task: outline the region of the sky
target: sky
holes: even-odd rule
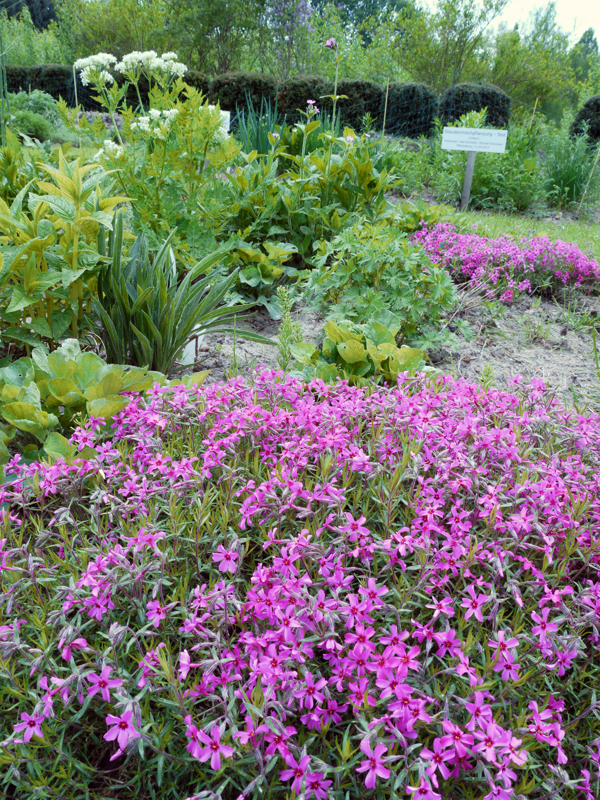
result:
[[[572,43],[577,42],[583,33],[589,28],[594,28],[597,38],[600,39],[600,0],[555,0],[558,24],[565,32],[571,35]],[[531,12],[547,4],[538,0],[511,0],[502,16],[498,18],[497,22],[505,22],[509,27],[513,27],[515,23],[527,21]]]

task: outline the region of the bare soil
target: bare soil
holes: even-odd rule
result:
[[[495,388],[507,390],[515,389],[509,379],[519,374],[527,384],[534,378],[541,379],[569,405],[586,403],[595,396],[595,404],[600,396],[600,379],[597,375],[593,353],[591,326],[597,320],[600,334],[600,297],[586,295],[580,292],[570,292],[559,298],[541,300],[525,296],[499,314],[493,315],[480,305],[456,315],[469,321],[473,332],[472,341],[466,342],[460,335],[456,344],[430,351],[429,356],[432,364],[441,371],[478,383],[486,373]],[[244,374],[254,367],[278,368],[277,335],[280,323],[272,321],[266,311],[260,310],[245,325],[272,340],[274,344],[269,346],[241,339],[235,343],[239,374]],[[197,362],[177,373],[184,374],[206,369],[210,370],[209,383],[225,380],[231,373],[233,350],[231,336],[214,335],[205,337],[199,345]],[[323,318],[316,312],[297,306],[294,313],[301,325],[305,341],[318,342],[322,337]],[[581,324],[587,313],[587,325]]]

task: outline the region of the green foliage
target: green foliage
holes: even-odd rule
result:
[[[73,337],[77,338],[84,311],[94,292],[100,257],[96,243],[100,229],[111,229],[113,208],[125,198],[119,197],[102,198],[101,187],[111,176],[93,165],[80,166],[79,159],[69,164],[61,153],[58,170],[46,164],[40,168],[52,181],[35,181],[35,187],[43,194],[35,194],[28,183],[9,205],[0,199],[0,231],[4,234],[0,251],[0,322],[3,338],[35,346],[46,342],[53,350],[70,325]],[[22,209],[26,198],[30,214]]]
[[[15,93],[40,91],[46,93],[51,93],[56,100],[60,97],[70,100],[73,94],[74,82],[72,65],[21,61],[16,64],[8,64],[6,68],[7,78],[7,85],[9,92]]]
[[[267,154],[271,146],[268,135],[278,131],[277,122],[278,118],[277,103],[273,104],[263,97],[260,104],[260,111],[257,110],[250,96],[247,96],[247,108],[238,108],[235,131],[236,139],[240,142],[243,153],[250,153],[255,150],[259,156]],[[281,127],[285,128],[285,118]]]
[[[452,307],[456,298],[455,288],[447,271],[431,264],[422,247],[411,243],[405,233],[395,229],[386,221],[373,224],[359,222],[341,231],[330,243],[322,242],[315,260],[316,268],[311,274],[307,283],[307,290],[324,307],[331,304],[327,311],[331,317],[344,317],[356,322],[371,318],[377,313],[385,310],[398,316],[398,342],[411,344],[435,341],[441,326],[440,321],[442,312]]]
[[[11,112],[15,113],[19,111],[30,111],[45,117],[49,122],[57,123],[60,119],[57,108],[55,99],[49,94],[43,91],[35,89],[30,92],[23,91],[13,94],[9,97]]]
[[[223,109],[234,111],[238,108],[246,108],[250,102],[255,107],[262,105],[263,100],[273,104],[277,96],[276,82],[274,78],[259,73],[247,72],[234,72],[216,76],[211,82],[210,87],[211,102],[220,104]]]
[[[231,246],[226,245],[205,258],[188,271],[182,282],[178,285],[176,260],[171,244],[174,232],[164,241],[157,253],[150,252],[146,236],[142,234],[135,241],[126,259],[122,257],[123,239],[122,217],[118,217],[108,244],[109,263],[100,273],[98,283],[98,300],[93,303],[103,325],[102,336],[109,362],[130,364],[153,369],[168,374],[190,338],[210,332],[234,333],[229,323],[246,319],[244,314],[253,304],[230,305],[222,306],[221,302],[236,280],[237,272],[222,280],[213,274],[200,277],[217,266]],[[237,328],[236,335],[266,344],[272,344],[271,340]]]
[[[320,349],[309,343],[304,342],[290,346],[291,353],[304,367],[300,377],[309,380],[317,378],[330,382],[340,379],[347,379],[351,385],[364,386],[371,382],[396,385],[399,372],[413,372],[422,367],[425,353],[419,349],[397,346],[396,339],[402,327],[402,321],[387,311],[379,311],[362,325],[349,320],[329,321],[324,325],[326,336]]]
[[[52,137],[52,124],[42,115],[29,110],[21,110],[12,115],[10,124],[12,129],[19,134],[24,134],[41,142],[48,140]]]
[[[0,198],[7,203],[11,204],[22,189],[34,179],[40,176],[34,160],[25,158],[25,152],[17,136],[7,129],[7,146],[0,149]]]
[[[408,82],[404,83],[394,83],[389,86],[388,104],[386,120],[386,133],[413,139],[431,135],[435,118],[438,112],[438,101],[436,93],[428,86],[421,83]]]
[[[396,214],[393,223],[394,227],[406,233],[410,234],[424,226],[429,226],[441,223],[460,224],[460,218],[454,209],[449,206],[425,203],[420,197],[395,205]]]
[[[591,139],[596,142],[600,142],[600,94],[596,94],[588,99],[579,110],[573,121],[571,128],[571,135],[576,136],[585,134]]]
[[[542,147],[544,154],[543,174],[544,190],[549,204],[561,208],[581,202],[587,187],[586,202],[593,202],[600,194],[600,175],[596,172],[592,172],[596,155],[596,149],[600,144],[591,147],[587,135],[569,136],[568,119],[558,130],[547,129],[542,138]]]
[[[277,359],[279,367],[282,371],[287,372],[292,358],[291,346],[297,345],[301,342],[302,332],[299,323],[292,320],[292,315],[293,301],[287,288],[283,286],[278,286],[276,294],[282,311],[281,322],[278,333],[278,354]]]
[[[291,119],[298,119],[301,112],[305,110],[309,99],[316,100],[320,108],[324,107],[320,98],[331,92],[330,82],[321,75],[303,75],[290,78],[278,86],[277,98],[279,111]]]
[[[276,282],[284,277],[296,278],[299,274],[297,269],[286,264],[297,252],[297,248],[293,245],[282,243],[264,242],[255,248],[242,241],[235,244],[228,254],[226,259],[229,269],[235,269],[237,273],[237,282],[236,291],[231,297],[265,307],[274,320],[282,317],[282,308],[278,298],[273,296]]]
[[[472,209],[498,208],[509,211],[527,211],[542,200],[543,189],[538,152],[540,137],[539,125],[524,125],[509,124],[506,153],[502,154],[477,153],[469,204]],[[439,139],[437,140],[432,175],[432,184],[441,200],[457,205],[461,197],[465,173],[467,154],[463,152],[442,151]]]
[[[211,106],[197,90],[187,85],[179,78],[168,87],[161,86],[151,77],[152,87],[149,94],[150,108],[145,115],[137,116],[130,107],[121,108],[121,103],[133,81],[105,88],[99,98],[110,114],[122,113],[124,140],[118,145],[106,140],[106,130],[100,119],[91,125],[83,116],[80,122],[80,131],[94,139],[101,148],[94,158],[107,169],[114,170],[115,178],[124,195],[132,200],[134,232],[146,231],[158,243],[177,227],[177,248],[185,253],[189,264],[196,260],[195,242],[207,232],[198,215],[198,201],[202,194],[208,176],[230,164],[241,148],[224,130],[220,110]],[[77,131],[75,112],[70,112],[62,102],[58,107],[73,131]],[[209,160],[211,168],[206,167]]]
[[[44,30],[37,30],[28,8],[24,8],[18,16],[8,17],[5,9],[0,10],[0,32],[5,45],[5,59],[8,64],[31,65],[53,62],[60,62],[67,63],[70,59],[70,51],[56,26],[52,24]]]
[[[366,136],[358,137],[348,128],[342,137],[333,138],[327,133],[321,134],[322,147],[309,154],[305,145],[310,135],[321,123],[314,119],[296,126],[303,141],[300,155],[292,155],[282,147],[271,150],[266,159],[257,159],[255,153],[245,156],[246,164],[228,176],[229,184],[226,196],[219,205],[203,208],[219,234],[240,235],[254,245],[267,240],[294,244],[298,252],[297,266],[309,259],[314,242],[332,237],[353,214],[360,213],[370,220],[392,212],[383,194],[392,187],[395,177],[377,169],[374,162],[375,146]]]
[[[155,381],[164,379],[163,375],[139,369],[106,364],[104,360],[94,353],[82,352],[78,340],[67,339],[52,354],[43,346],[34,347],[31,357],[20,359],[0,369],[0,414],[3,420],[0,424],[0,463],[6,463],[10,455],[9,449],[23,450],[31,458],[40,456],[39,444],[45,445],[45,454],[73,455],[74,447],[70,448],[65,438],[81,420],[81,414],[102,417],[108,421],[126,406],[130,400],[121,393],[143,391],[151,387]]]
[[[511,99],[507,94],[496,86],[474,83],[463,83],[447,89],[442,95],[439,106],[439,117],[447,124],[457,121],[463,116],[473,111],[477,112],[487,108],[486,123],[491,127],[506,128],[509,122],[511,107]]]

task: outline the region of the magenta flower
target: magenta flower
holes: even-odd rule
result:
[[[210,765],[213,770],[218,771],[221,767],[221,755],[225,758],[229,758],[234,753],[234,748],[221,744],[221,731],[219,726],[215,725],[209,732],[201,731],[198,732],[198,740],[205,745],[197,756],[201,762],[206,762],[210,757]]]
[[[133,714],[132,710],[128,710],[119,717],[109,714],[107,715],[106,720],[107,725],[113,726],[108,732],[104,734],[103,738],[108,741],[116,740],[120,751],[123,751],[129,741],[138,737],[141,735],[132,724],[131,719]]]
[[[362,761],[359,767],[358,766],[356,772],[367,772],[365,783],[366,788],[375,788],[378,777],[385,779],[390,778],[390,770],[385,765],[386,759],[382,756],[389,748],[383,744],[378,744],[372,750],[368,739],[363,739],[360,744],[360,749],[368,758]]]
[[[222,545],[218,545],[217,552],[213,553],[212,559],[215,563],[219,563],[219,571],[224,572],[230,572],[235,573],[237,566],[235,563],[239,556],[237,553],[231,550],[226,550]]]
[[[118,687],[123,684],[123,680],[119,679],[110,679],[109,677],[112,670],[112,666],[105,666],[99,676],[95,673],[90,673],[85,676],[88,681],[92,684],[88,691],[88,697],[94,696],[97,692],[101,692],[103,698],[106,702],[110,702],[110,689]]]
[[[72,650],[83,650],[88,648],[88,644],[85,638],[80,637],[75,639],[68,645],[64,646],[61,652],[62,658],[70,662],[72,655]],[[64,642],[64,638],[59,643],[59,649]]]
[[[435,792],[427,780],[422,776],[419,786],[406,786],[406,792],[412,794],[413,800],[441,800],[441,795]]]
[[[308,773],[306,776],[306,788],[307,796],[310,797],[311,792],[318,800],[322,800],[329,796],[328,790],[333,781],[324,779],[324,773],[320,772],[318,773]]]
[[[14,731],[19,732],[24,731],[23,740],[24,742],[28,742],[34,735],[40,738],[43,738],[43,734],[41,724],[44,720],[43,716],[30,715],[25,712],[21,712],[21,722],[14,725]]]
[[[466,608],[465,616],[465,620],[468,620],[473,614],[478,621],[483,622],[483,617],[480,609],[490,600],[490,597],[482,594],[476,594],[472,585],[470,585],[467,590],[471,597],[469,598],[464,597],[461,602],[462,607]]]
[[[283,770],[280,774],[280,779],[286,781],[293,778],[292,790],[298,794],[301,790],[302,785],[310,760],[310,756],[306,755],[301,758],[299,762],[296,762],[295,758],[289,753],[285,758],[285,762],[289,769]]]
[[[149,601],[147,604],[147,608],[148,610],[146,614],[148,620],[152,621],[153,627],[158,627],[161,620],[166,618],[165,609],[161,605],[159,601]]]
[[[422,759],[430,762],[430,766],[425,771],[432,779],[437,788],[437,778],[435,774],[436,770],[440,771],[445,780],[450,776],[451,772],[446,765],[446,762],[450,761],[452,765],[455,753],[452,749],[445,750],[440,738],[436,738],[433,743],[433,751],[423,747],[419,754]]]
[[[337,46],[338,46],[336,41],[335,38],[331,37],[326,41],[325,46],[330,49],[337,50]]]

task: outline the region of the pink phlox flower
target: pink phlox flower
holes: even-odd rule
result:
[[[490,639],[488,643],[491,648],[498,651],[499,655],[511,650],[517,648],[519,643],[516,637],[505,638],[511,633],[508,631],[499,630],[497,634],[497,640]]]
[[[421,777],[419,786],[413,786],[407,785],[405,790],[407,794],[411,794],[413,799],[414,800],[441,800],[441,795],[433,790],[430,784],[425,777]]]
[[[128,742],[140,736],[139,732],[131,722],[132,714],[132,710],[127,710],[119,717],[109,714],[106,717],[106,725],[113,726],[103,737],[105,740],[110,741],[116,740],[120,751],[123,751]]]
[[[358,773],[367,772],[365,779],[365,786],[370,789],[375,788],[378,777],[385,779],[390,777],[390,771],[385,765],[387,759],[382,755],[388,751],[388,747],[382,743],[378,744],[372,749],[368,739],[363,739],[360,744],[360,749],[368,758],[362,761],[359,767],[355,768]]]
[[[386,646],[386,653],[389,649],[390,653],[399,654],[403,649],[402,642],[406,640],[410,635],[408,631],[404,630],[399,630],[395,624],[391,624],[389,634],[379,637],[379,643]]]
[[[505,652],[499,659],[493,668],[495,672],[501,673],[502,680],[518,680],[519,677],[518,670],[521,664],[515,663],[514,656],[509,652]]]
[[[219,544],[215,553],[212,554],[212,561],[219,564],[219,571],[235,573],[237,566],[236,561],[239,557],[239,554],[232,550],[226,550],[223,545]]]
[[[360,653],[364,650],[371,652],[375,649],[375,645],[370,640],[375,633],[374,627],[366,627],[362,624],[357,624],[354,629],[354,633],[347,633],[345,636],[345,642],[351,644],[355,644],[355,650]]]
[[[64,646],[61,652],[61,655],[64,660],[70,661],[72,654],[72,650],[88,650],[88,644],[86,639],[82,637],[78,637],[69,644]],[[61,639],[58,645],[59,649],[64,645],[64,639]]]
[[[200,666],[200,663],[191,663],[191,657],[186,649],[179,654],[179,668],[178,677],[180,681],[185,680],[191,668],[194,668]]]
[[[215,725],[207,732],[200,730],[198,733],[198,740],[206,746],[201,749],[197,757],[202,762],[210,760],[211,769],[218,771],[221,767],[221,756],[228,759],[234,752],[234,748],[224,745],[220,742],[221,736],[221,730],[219,726]]]
[[[284,760],[289,769],[283,770],[280,774],[280,779],[286,781],[293,779],[291,787],[298,795],[301,791],[304,778],[310,762],[310,756],[304,755],[299,762],[289,753]]]
[[[513,782],[517,780],[517,775],[511,768],[510,770],[511,759],[505,756],[498,764],[499,769],[496,775],[496,780],[502,780],[505,789],[510,788]]]
[[[469,752],[468,748],[473,744],[474,740],[473,735],[466,733],[456,724],[447,719],[442,721],[442,727],[447,734],[441,738],[441,744],[445,747],[454,747],[459,756],[465,756]]]
[[[425,770],[433,782],[434,786],[438,787],[438,781],[435,770],[439,770],[445,780],[450,776],[451,772],[446,765],[446,762],[451,761],[454,755],[454,750],[446,750],[441,742],[441,738],[434,738],[433,745],[433,749],[423,748],[419,754],[420,758],[431,763]]]
[[[368,578],[366,587],[362,586],[359,589],[359,594],[368,599],[372,603],[374,607],[381,607],[383,604],[380,598],[389,592],[386,586],[377,586],[376,582],[374,578]]]
[[[493,714],[491,706],[485,704],[486,696],[484,692],[476,691],[473,696],[475,702],[465,703],[465,707],[472,716],[466,726],[467,730],[473,731],[477,727],[482,728],[486,728],[489,723],[493,721]]]
[[[431,604],[427,604],[426,607],[434,610],[433,619],[436,620],[441,613],[451,618],[455,613],[453,606],[453,601],[449,596],[442,599],[435,601]]]
[[[471,598],[464,597],[461,602],[461,606],[466,609],[465,616],[465,620],[468,620],[473,614],[479,622],[483,622],[483,616],[480,609],[492,598],[483,594],[476,594],[476,593],[472,585],[470,585],[467,590]]]
[[[473,753],[482,752],[487,760],[491,763],[496,764],[496,752],[495,748],[501,745],[506,745],[510,739],[510,735],[499,726],[493,722],[489,722],[484,730],[478,730],[473,734],[480,741],[472,747]]]
[[[483,800],[512,800],[511,796],[514,791],[512,788],[505,788],[496,784],[490,782],[490,792],[484,796]]]
[[[85,676],[88,681],[92,684],[88,691],[88,697],[94,696],[97,692],[101,692],[102,697],[106,702],[110,702],[110,689],[123,685],[123,680],[109,677],[113,668],[107,664],[102,670],[100,676],[95,673],[90,673]]]
[[[304,678],[305,686],[300,686],[302,687],[294,692],[294,696],[300,699],[300,708],[301,706],[312,710],[315,700],[319,703],[324,702],[325,696],[321,690],[327,685],[327,681],[323,678],[318,679],[316,683],[314,681],[310,671],[306,671]]]
[[[305,775],[306,783],[306,788],[307,796],[310,797],[312,793],[319,800],[323,800],[329,796],[328,790],[333,781],[324,779],[324,773],[319,772],[317,773],[309,773]]]
[[[247,714],[245,717],[246,727],[245,731],[239,731],[233,735],[233,738],[238,740],[242,745],[246,745],[250,741],[253,747],[257,747],[257,741],[256,737],[260,734],[269,732],[270,728],[265,724],[260,724],[256,727],[253,719],[251,715]]]
[[[340,532],[348,532],[350,541],[355,542],[361,537],[370,536],[370,530],[362,524],[367,521],[363,515],[357,520],[354,519],[352,514],[346,511],[347,524],[339,528]]]
[[[147,610],[146,615],[149,621],[152,621],[153,627],[158,627],[162,619],[166,619],[166,608],[162,607],[159,601],[149,601],[147,604]]]
[[[434,638],[438,645],[437,655],[442,659],[447,652],[452,657],[457,657],[462,650],[462,643],[456,633],[453,629],[447,629],[446,631],[435,633]]]
[[[23,742],[28,742],[34,735],[40,738],[43,738],[43,732],[41,726],[44,720],[44,716],[30,715],[25,712],[21,712],[21,722],[14,724],[14,731],[19,732],[24,731],[23,738]]]
[[[532,619],[538,624],[532,628],[531,631],[533,635],[538,636],[539,640],[543,643],[547,641],[547,634],[558,630],[558,626],[554,623],[548,621],[548,616],[550,612],[550,608],[543,608],[541,616],[535,612],[531,613]]]

